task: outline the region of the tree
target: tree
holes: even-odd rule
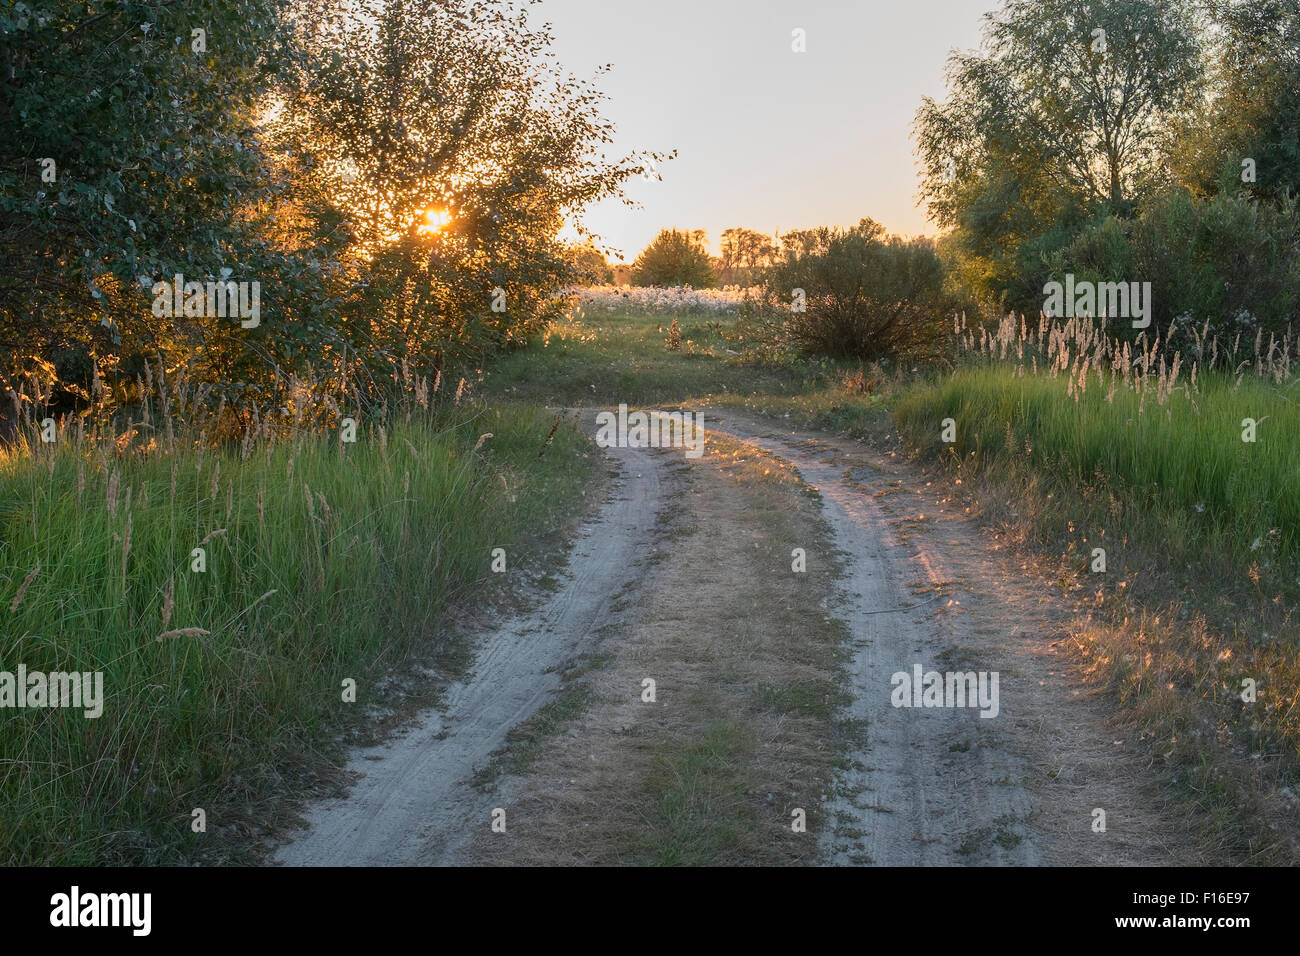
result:
[[[284,125],[286,145],[313,158],[306,175],[319,195],[328,195],[359,238],[351,263],[366,281],[362,319],[351,329],[359,353],[376,365],[419,357],[482,353],[523,339],[563,307],[552,294],[575,277],[573,263],[559,235],[564,223],[594,201],[621,194],[621,183],[667,157],[641,153],[606,162],[598,147],[612,140],[613,128],[599,113],[603,97],[592,84],[565,73],[552,62],[550,26],[533,27],[524,10],[489,0],[303,0],[296,24],[298,60],[288,77]]]
[[[728,284],[748,284],[758,269],[769,265],[775,250],[774,243],[770,237],[762,233],[742,227],[736,227],[723,231],[720,241],[720,277]]]
[[[1203,79],[1195,19],[1184,0],[1008,0],[1001,10],[987,14],[982,49],[950,57],[947,72],[950,97],[944,104],[925,97],[916,117],[915,134],[922,170],[921,196],[933,222],[959,230],[969,254],[981,260],[987,291],[1006,292],[1023,268],[1064,243],[1096,213],[1127,214],[1166,183],[1171,128],[1195,110]]]
[[[641,253],[633,263],[632,283],[639,286],[675,286],[686,285],[698,288],[711,286],[717,282],[709,262],[709,255],[703,244],[705,235],[703,230],[685,231],[664,229]]]
[[[1288,192],[1300,194],[1300,0],[1215,0],[1211,7],[1216,23],[1221,26],[1215,45],[1214,95],[1208,106],[1187,123],[1172,162],[1185,183],[1200,196],[1240,192],[1278,203]]]
[[[286,385],[289,372],[308,371],[342,388],[381,384],[403,366],[477,359],[526,335],[562,307],[553,294],[574,278],[575,264],[559,231],[589,203],[622,195],[622,183],[667,156],[639,153],[608,161],[601,151],[614,135],[593,82],[576,79],[554,64],[550,33],[507,0],[215,0],[41,3],[21,0],[0,13],[0,385],[30,373],[63,387],[64,409],[82,401],[106,372],[127,391],[147,361],[180,368],[244,409]],[[154,285],[179,273],[189,282],[228,278],[261,286],[261,316],[255,328],[221,315],[156,315]]]
[[[89,387],[96,365],[106,371],[133,357],[196,354],[228,380],[236,350],[256,349],[266,329],[241,331],[237,323],[203,317],[159,318],[151,313],[151,283],[178,273],[199,281],[226,268],[237,281],[258,279],[258,225],[245,212],[276,188],[257,131],[257,107],[271,75],[283,62],[280,0],[199,0],[187,3],[29,3],[6,4],[0,16],[0,380],[29,370],[65,384],[75,396]],[[294,301],[295,292],[284,289],[275,301]]]
[[[608,263],[605,255],[592,245],[572,245],[569,250],[577,280],[597,285],[608,285],[614,282],[614,270]]]

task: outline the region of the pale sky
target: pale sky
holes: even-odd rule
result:
[[[740,225],[767,233],[820,225],[849,225],[868,215],[894,232],[910,235],[935,232],[916,203],[917,169],[910,133],[921,96],[944,97],[943,69],[950,50],[977,47],[982,17],[998,0],[576,0],[541,0],[529,18],[553,23],[557,58],[571,72],[586,79],[603,63],[614,66],[597,84],[609,96],[604,112],[618,127],[616,151],[678,149],[678,158],[661,167],[663,182],[632,181],[627,192],[645,208],[632,211],[613,201],[592,207],[585,221],[630,262],[661,228],[705,228],[713,252],[722,229]],[[807,53],[792,52],[792,30],[805,29]]]

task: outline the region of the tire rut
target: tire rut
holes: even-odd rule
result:
[[[866,723],[865,743],[853,753],[825,808],[830,818],[821,835],[824,862],[835,865],[865,862],[890,865],[1172,864],[1169,847],[1187,843],[1170,814],[1160,812],[1156,785],[1135,742],[1114,739],[1109,705],[1079,679],[1074,666],[1055,646],[1065,627],[1061,601],[1005,553],[995,553],[966,518],[936,501],[915,469],[883,457],[859,442],[803,432],[715,409],[710,427],[787,461],[817,490],[844,564],[837,613],[854,635],[848,674],[852,699],[845,718]],[[977,707],[894,707],[891,676],[918,666],[924,671],[1000,672],[999,709],[995,719],[982,718]],[[1106,808],[1112,822],[1107,833],[1092,832],[1092,811]],[[836,836],[837,822],[865,835],[855,843]]]
[[[307,829],[275,852],[274,862],[286,865],[440,865],[453,863],[471,828],[490,825],[492,801],[473,786],[474,771],[486,766],[511,729],[538,711],[561,685],[561,671],[591,646],[610,616],[612,599],[637,577],[639,543],[657,523],[662,497],[663,462],[637,449],[613,448],[606,451],[620,473],[600,511],[576,541],[557,590],[532,612],[515,616],[481,640],[466,677],[447,688],[442,706],[422,713],[411,726],[378,745],[353,753],[347,768],[359,775],[348,796],[319,802],[306,811]]]

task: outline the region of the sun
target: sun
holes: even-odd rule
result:
[[[418,232],[422,234],[436,233],[445,228],[451,220],[450,214],[446,210],[433,207],[424,210],[424,223],[419,226]]]

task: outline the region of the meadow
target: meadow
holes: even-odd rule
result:
[[[0,454],[0,582],[4,602],[0,670],[103,672],[105,698],[101,717],[61,708],[9,710],[0,726],[0,860],[25,864],[174,863],[191,859],[240,859],[313,784],[348,735],[376,713],[430,700],[427,685],[410,700],[392,681],[416,660],[429,662],[438,685],[456,674],[456,643],[446,615],[453,606],[487,601],[492,549],[503,548],[511,571],[550,552],[598,467],[598,458],[573,427],[560,427],[540,457],[555,420],[536,408],[439,396],[358,415],[354,442],[345,441],[340,421],[271,420],[242,441],[211,441],[214,417],[191,394],[172,395],[165,415],[141,406],[132,422],[64,429],[48,444],[33,421],[22,446]]]

